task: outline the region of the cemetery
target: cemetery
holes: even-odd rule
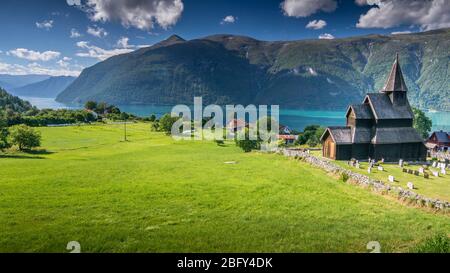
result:
[[[399,164],[387,163],[382,163],[381,160],[377,162],[367,162],[358,161],[358,168],[354,167],[351,161],[335,161],[334,163],[349,170],[366,175],[371,178],[384,182],[388,184],[412,190],[416,193],[432,198],[448,201],[450,201],[450,164],[435,161],[425,164],[402,162],[397,163]]]
[[[279,154],[309,163],[313,166],[326,171],[331,175],[339,175],[342,181],[368,188],[377,193],[386,194],[397,196],[399,200],[405,201],[409,200],[409,204],[416,204],[422,207],[434,208],[447,213],[450,207],[450,187],[448,187],[450,180],[450,176],[431,177],[428,172],[432,170],[427,164],[423,165],[409,162],[389,163],[384,163],[370,159],[366,162],[353,159],[349,161],[337,161],[326,158],[314,152],[312,153],[306,152],[305,149],[282,149],[277,150]],[[413,174],[419,173],[418,168],[423,168],[425,173],[421,176]],[[383,171],[378,170],[379,165],[383,167]]]

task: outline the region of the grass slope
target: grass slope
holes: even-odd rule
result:
[[[0,156],[0,252],[67,252],[65,248],[69,241],[80,241],[83,252],[330,252],[365,252],[368,241],[380,241],[383,251],[407,251],[426,238],[440,232],[450,234],[449,216],[435,215],[418,209],[407,207],[363,189],[343,183],[308,165],[276,155],[254,153],[244,154],[232,144],[220,147],[210,142],[175,142],[170,138],[158,133],[151,133],[148,124],[130,125],[130,143],[121,142],[122,127],[117,125],[58,128],[41,128],[46,152],[32,155],[13,153]],[[235,165],[226,165],[226,161],[238,161]]]

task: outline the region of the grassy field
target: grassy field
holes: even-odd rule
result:
[[[369,241],[380,241],[383,252],[406,252],[425,239],[438,233],[450,234],[450,219],[448,215],[435,214],[418,209],[404,206],[396,201],[361,188],[341,182],[306,164],[280,156],[256,153],[245,154],[231,143],[221,147],[212,142],[176,142],[163,134],[150,132],[149,124],[130,125],[130,142],[122,142],[122,127],[118,125],[105,125],[59,128],[41,128],[44,152],[32,154],[11,153],[0,156],[0,252],[67,252],[66,246],[69,241],[79,241],[83,252],[367,252],[366,246]],[[234,160],[237,164],[224,164]]]

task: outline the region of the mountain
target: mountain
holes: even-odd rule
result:
[[[3,89],[9,90],[13,88],[14,88],[13,85],[10,84],[6,82],[0,81],[0,88],[5,88]]]
[[[376,35],[330,40],[277,41],[273,42],[261,41],[248,37],[229,35],[218,35],[187,41],[177,36],[173,36],[159,44],[127,54],[115,56],[84,70],[80,76],[63,92],[57,97],[58,101],[68,103],[82,103],[88,100],[104,101],[116,104],[192,104],[194,96],[202,96],[205,103],[278,104],[284,107],[319,109],[344,109],[350,103],[360,102],[366,93],[380,90],[383,86],[395,57],[399,52],[402,67],[409,90],[408,96],[413,105],[425,109],[450,110],[450,29],[437,30],[413,34],[384,36]]]
[[[20,113],[29,111],[33,109],[32,105],[28,102],[23,100],[8,93],[4,90],[5,89],[0,88],[0,113],[5,110],[10,110],[8,111]]]
[[[21,87],[12,89],[11,91],[14,95],[21,96],[35,97],[48,98],[55,98],[71,84],[76,78],[67,76],[61,76],[57,77],[50,77],[50,78],[40,82],[34,83]]]
[[[16,75],[0,74],[0,87],[2,87],[9,90],[9,89],[21,87],[27,85],[41,81],[42,81],[47,79],[51,77],[47,75]]]

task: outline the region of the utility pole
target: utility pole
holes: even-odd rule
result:
[[[124,141],[127,142],[127,122],[125,119],[124,126]]]

